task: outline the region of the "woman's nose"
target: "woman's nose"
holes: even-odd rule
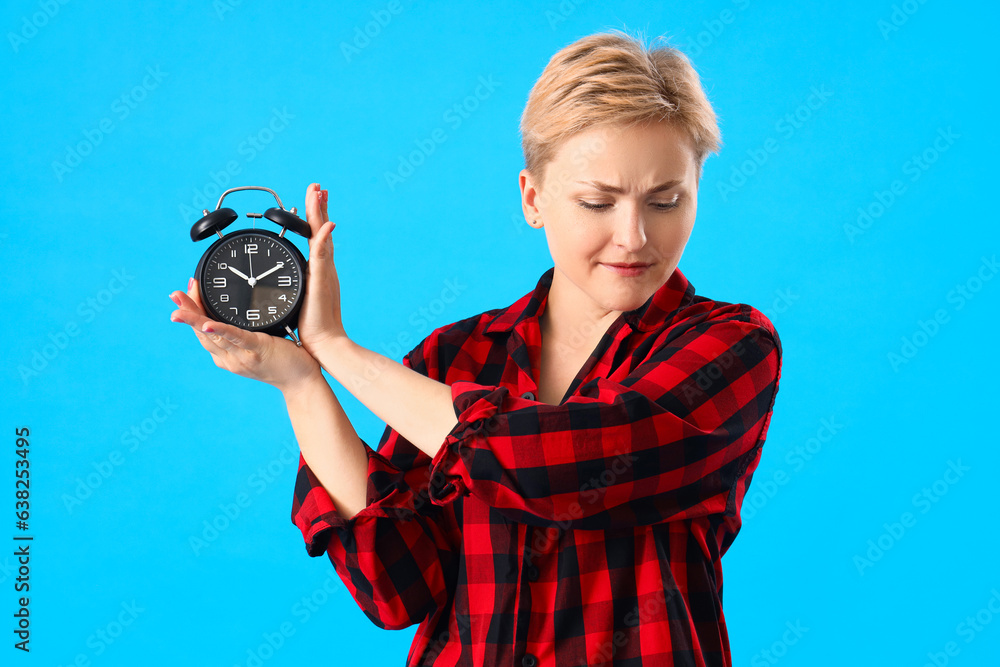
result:
[[[631,252],[635,251],[643,247],[646,243],[645,222],[637,206],[626,206],[621,209],[618,217],[614,222],[614,243]]]

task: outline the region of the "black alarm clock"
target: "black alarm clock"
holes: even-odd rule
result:
[[[303,255],[284,235],[290,230],[308,239],[312,235],[309,224],[297,216],[295,207],[286,211],[274,190],[258,186],[242,186],[229,189],[222,194],[214,211],[203,210],[204,216],[191,227],[191,239],[196,242],[214,234],[219,236],[201,257],[195,273],[203,306],[210,318],[247,330],[282,336],[289,334],[298,346],[303,345],[294,332],[305,293],[307,262]],[[220,231],[240,217],[232,208],[220,208],[226,195],[239,190],[260,190],[272,193],[278,204],[262,213],[246,213],[248,217],[258,219],[263,217],[281,226],[281,233],[256,228],[236,230],[224,236]]]

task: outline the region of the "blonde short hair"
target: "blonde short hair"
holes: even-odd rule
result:
[[[699,76],[686,56],[676,48],[665,46],[647,49],[642,42],[619,30],[584,37],[563,48],[553,56],[532,88],[520,121],[520,130],[526,168],[536,179],[540,189],[545,165],[553,159],[561,143],[573,134],[598,124],[629,124],[652,120],[669,120],[690,137],[693,143],[698,180],[708,153],[717,153],[722,142],[715,113],[702,88]]]

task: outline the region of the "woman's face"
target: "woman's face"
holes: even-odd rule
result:
[[[562,308],[594,320],[639,307],[666,281],[677,266],[693,228],[697,206],[697,187],[695,156],[690,139],[666,121],[656,121],[627,127],[622,125],[592,127],[567,139],[545,168],[543,188],[538,190],[530,172],[522,170],[520,177],[524,213],[529,221],[537,220],[543,226],[555,269],[551,292],[566,302]],[[615,269],[612,265],[642,263],[639,270]]]

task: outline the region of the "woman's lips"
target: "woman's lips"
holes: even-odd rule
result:
[[[602,263],[602,266],[615,273],[622,276],[633,277],[642,275],[649,267],[651,265],[643,265],[627,266]]]

